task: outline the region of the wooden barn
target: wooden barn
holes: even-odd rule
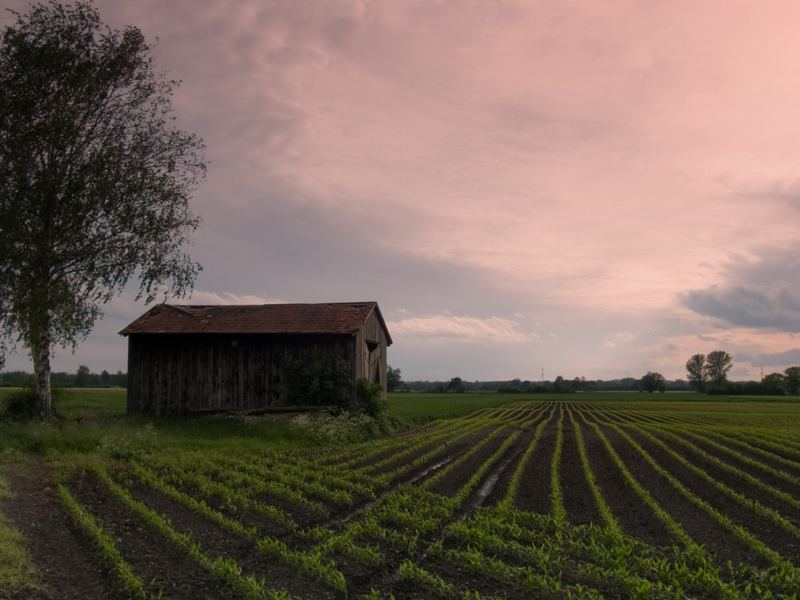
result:
[[[150,309],[119,333],[128,337],[128,383],[127,408],[129,413],[184,414],[231,410],[254,410],[285,405],[286,388],[283,384],[287,361],[303,361],[303,357],[324,355],[337,357],[350,380],[348,393],[354,398],[357,380],[364,378],[382,385],[385,395],[387,348],[392,341],[376,301],[348,303],[239,305],[201,306],[161,304]]]

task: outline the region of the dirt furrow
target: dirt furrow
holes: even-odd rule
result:
[[[707,502],[717,510],[748,530],[766,544],[790,560],[797,562],[800,557],[800,540],[788,533],[778,525],[726,495],[712,484],[690,470],[662,448],[636,431],[627,431],[660,465],[666,469],[694,494]]]
[[[522,510],[546,514],[551,511],[550,488],[550,465],[555,446],[557,427],[557,418],[554,417],[543,430],[535,453],[524,467],[514,503],[516,507]]]
[[[584,415],[579,414],[575,417],[581,425],[590,465],[603,497],[624,533],[628,534],[654,546],[672,545],[674,541],[664,525],[629,485],[593,428],[588,425]]]
[[[757,556],[731,533],[716,522],[704,511],[688,500],[651,466],[643,458],[623,437],[610,427],[603,425],[602,430],[625,464],[638,482],[644,486],[665,511],[681,524],[694,541],[703,545],[722,563],[728,560],[753,564],[757,566],[766,566],[765,560]]]
[[[149,527],[105,490],[104,486],[94,476],[87,474],[69,482],[69,489],[74,496],[112,537],[120,551],[135,573],[153,595],[166,599],[173,598],[211,597],[223,599],[240,598],[239,594],[216,580],[189,557],[168,541],[160,539]],[[170,568],[164,568],[166,563]]]
[[[505,440],[507,436],[512,430],[508,427],[506,432],[502,432],[490,441],[483,447],[433,484],[430,489],[432,492],[450,496],[454,495],[458,490],[475,472],[498,448]],[[464,448],[464,452],[469,451],[469,448]],[[459,459],[456,455],[455,460]]]
[[[572,524],[582,524],[592,522],[600,525],[601,520],[590,488],[585,475],[579,452],[575,430],[569,418],[564,418],[564,424],[560,479],[567,518]]]
[[[266,557],[258,552],[250,541],[235,535],[179,503],[134,479],[129,488],[131,495],[170,520],[177,531],[188,533],[199,543],[204,552],[212,558],[226,557],[235,560],[246,574],[251,574],[264,579],[270,588],[288,591],[293,598],[334,598],[335,594],[309,577],[299,577],[291,568],[281,565],[274,559]]]
[[[745,458],[738,456],[719,447],[720,441],[712,437],[699,435],[686,437],[691,442],[715,457],[730,464],[775,487],[780,490],[800,498],[800,486],[775,473],[774,470],[781,471],[780,465],[771,465],[762,457],[749,455],[735,447],[730,448],[722,443],[723,447],[732,450]],[[762,467],[747,461],[747,459],[760,463]]]
[[[692,440],[685,440],[698,448],[699,452],[680,443],[668,435],[656,430],[650,432],[672,449],[683,456],[693,464],[702,469],[715,479],[731,488],[759,501],[763,504],[778,511],[800,527],[800,507],[793,505],[775,494],[770,493],[758,485],[750,482],[745,477],[724,469],[702,455],[703,448]],[[731,461],[721,457],[717,457],[725,464],[755,478],[765,485],[770,485],[761,474],[751,473],[737,465],[733,465]],[[790,497],[797,499],[795,494]],[[783,492],[778,487],[777,492]],[[711,451],[706,453],[712,455]]]
[[[27,548],[36,566],[40,580],[48,588],[43,591],[24,590],[17,594],[0,590],[0,596],[9,600],[83,600],[87,598],[115,598],[125,596],[114,576],[102,562],[90,539],[76,527],[62,505],[55,486],[52,469],[40,460],[31,460],[6,470],[4,474],[15,492],[13,496],[5,500],[0,508],[10,521],[24,536]]]

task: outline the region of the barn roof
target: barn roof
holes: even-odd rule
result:
[[[120,335],[141,334],[351,334],[358,330],[374,310],[387,336],[388,345],[392,341],[376,301],[370,302],[295,304],[232,305],[187,305],[161,304],[153,307],[121,331]]]

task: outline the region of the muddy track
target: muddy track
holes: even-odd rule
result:
[[[458,518],[462,518],[472,512],[481,505],[491,506],[495,505],[505,497],[511,480],[518,464],[534,437],[536,427],[541,419],[537,419],[537,421],[527,428],[487,474],[467,500],[459,513]]]
[[[0,590],[0,597],[12,600],[84,600],[88,598],[121,598],[124,594],[114,575],[101,562],[91,540],[76,526],[64,510],[56,489],[51,468],[38,459],[6,469],[5,474],[15,493],[13,497],[5,500],[0,508],[10,521],[25,537],[26,545],[37,568],[40,579],[47,589],[43,591],[21,591],[17,594]]]
[[[453,442],[448,438],[439,439],[424,445],[413,453],[396,461],[391,462],[371,472],[372,475],[379,475],[389,473],[412,462],[441,445],[447,444],[441,453],[433,457],[396,481],[401,482],[413,478],[416,473],[421,471],[430,465],[445,459],[457,456],[495,429],[497,425],[487,425],[459,441]],[[461,431],[453,431],[453,437],[460,435]]]
[[[467,482],[469,479],[498,448],[504,442],[506,438],[513,430],[506,427],[506,431],[501,433],[491,440],[478,451],[456,467],[439,480],[434,483],[429,489],[433,492],[448,496],[453,496],[463,484]],[[463,453],[466,453],[471,448],[465,448]]]

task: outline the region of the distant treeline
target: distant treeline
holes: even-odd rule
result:
[[[641,380],[633,377],[610,380],[590,380],[582,378],[567,379],[559,375],[555,380],[535,381],[515,379],[510,380],[466,381],[456,377],[448,381],[402,381],[398,389],[419,392],[437,393],[458,392],[488,392],[533,394],[538,393],[570,393],[584,391],[640,391]],[[666,381],[666,389],[670,391],[687,391],[691,390],[688,382],[683,380]]]
[[[51,372],[51,387],[58,388],[78,387],[85,388],[120,387],[125,388],[127,384],[127,374],[120,371],[113,373],[104,370],[99,373],[92,372],[88,367],[81,365],[75,373],[61,372]],[[23,371],[0,372],[0,387],[25,387],[34,385],[34,375]]]
[[[628,391],[633,392],[650,391],[643,387],[642,379],[630,377],[608,380],[591,380],[583,378],[567,379],[559,376],[555,380],[533,381],[516,379],[492,381],[464,381],[457,377],[447,381],[402,381],[396,391],[426,392],[431,393],[473,392],[486,392],[530,394],[543,393],[572,393],[586,391]],[[714,394],[737,395],[784,395],[788,392],[781,386],[773,385],[768,380],[764,382],[750,381],[728,382],[720,389],[707,392]],[[663,391],[680,392],[688,392],[694,389],[686,379],[664,380]]]

